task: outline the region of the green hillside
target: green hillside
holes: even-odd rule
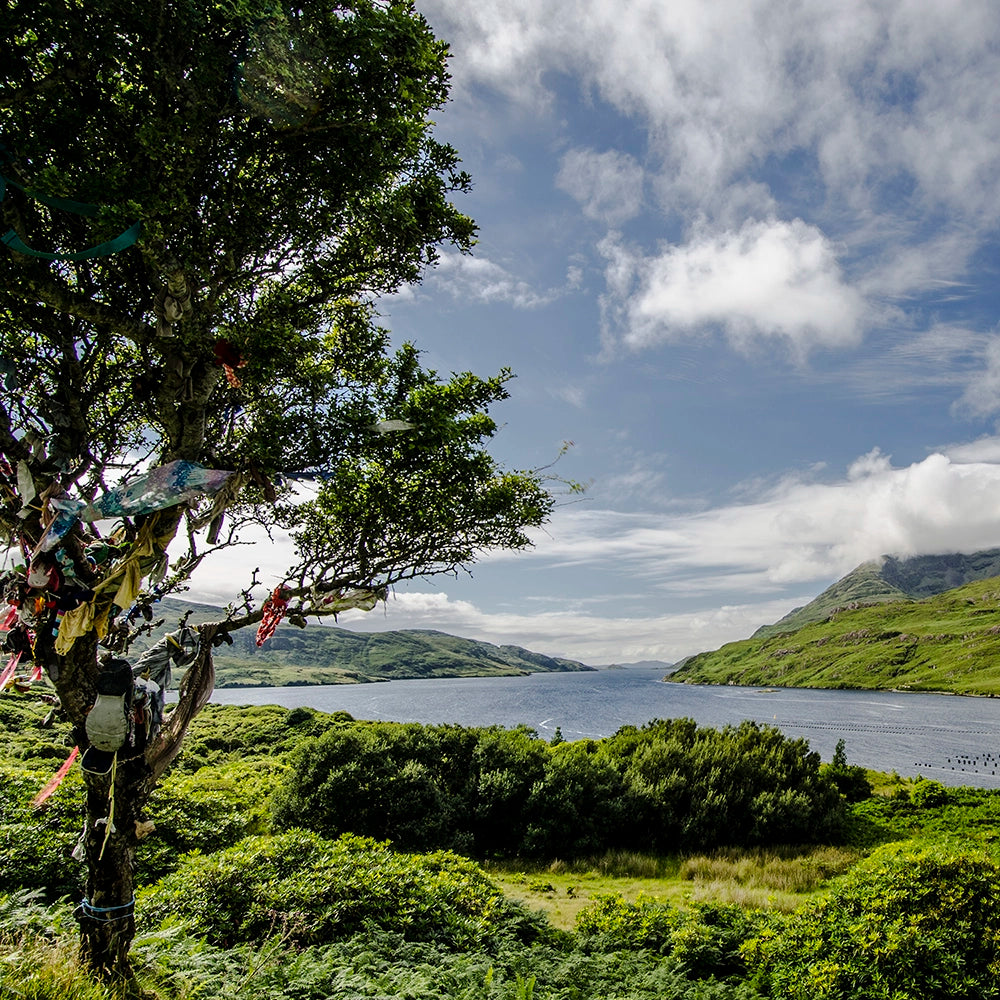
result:
[[[345,629],[312,624],[303,629],[283,624],[261,649],[256,646],[253,628],[232,633],[233,646],[221,645],[215,652],[217,688],[352,683],[398,679],[461,677],[517,676],[535,672],[593,670],[580,662],[537,653],[512,645],[496,645],[429,630],[400,630],[372,633],[353,632]],[[167,599],[157,606],[157,616],[165,621],[150,637],[152,642],[177,625],[182,614],[191,609],[190,624],[223,618],[223,612],[215,607]],[[148,643],[137,642],[132,649],[137,656]]]
[[[776,623],[760,627],[752,638],[771,636],[795,631],[811,623],[824,621],[834,611],[853,605],[882,603],[907,599],[919,599],[939,594],[971,582],[1000,576],[1000,548],[968,554],[950,554],[900,558],[889,556],[862,564],[834,584],[805,606],[795,609]]]
[[[824,621],[810,624],[792,633],[754,637],[690,657],[669,679],[676,682],[801,687],[889,689],[988,695],[1000,694],[1000,578],[991,577],[918,601],[905,600],[837,610]]]

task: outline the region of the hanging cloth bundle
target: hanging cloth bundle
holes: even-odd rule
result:
[[[261,647],[265,641],[273,636],[279,623],[284,616],[288,605],[287,596],[290,592],[280,585],[266,600],[263,607],[263,616],[256,635],[256,647]]]
[[[24,243],[12,227],[0,239],[2,243],[15,252],[48,260],[71,261],[80,261],[92,258],[113,255],[135,244],[141,234],[141,222],[137,222],[113,239],[74,253],[50,253],[33,249]],[[29,197],[49,207],[81,216],[92,217],[98,216],[101,210],[99,206],[44,195],[29,190],[0,174],[0,203],[5,198],[7,185],[18,188]]]

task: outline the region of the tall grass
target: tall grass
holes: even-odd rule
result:
[[[825,847],[798,853],[788,850],[764,849],[733,851],[717,851],[710,854],[690,856],[681,862],[678,872],[680,878],[699,883],[707,883],[718,886],[724,883],[732,883],[745,888],[800,894],[813,892],[820,889],[832,878],[847,871],[858,859],[858,853],[849,849],[836,847]]]

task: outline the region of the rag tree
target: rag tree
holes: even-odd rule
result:
[[[502,470],[484,449],[495,428],[488,409],[506,396],[508,374],[435,376],[410,345],[393,350],[372,309],[376,297],[418,280],[444,243],[468,251],[476,228],[449,200],[470,185],[454,150],[434,139],[428,115],[447,98],[446,49],[408,2],[240,0],[135,4],[103,0],[11,0],[0,9],[0,181],[3,190],[0,259],[0,525],[10,548],[4,578],[7,640],[52,681],[81,752],[91,748],[86,721],[103,681],[148,619],[155,600],[182,587],[203,561],[264,531],[286,533],[295,544],[290,566],[266,566],[269,600],[249,600],[250,580],[233,582],[234,604],[215,621],[198,626],[197,654],[181,683],[179,703],[145,741],[119,749],[107,773],[87,772],[86,899],[80,910],[82,959],[105,977],[126,976],[133,926],[133,865],[138,839],[150,827],[143,806],[213,686],[212,648],[236,628],[273,623],[284,610],[297,625],[353,606],[371,608],[397,581],[466,568],[483,550],[527,546],[526,528],[544,521],[552,501],[539,475]]]

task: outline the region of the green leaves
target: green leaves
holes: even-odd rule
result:
[[[820,999],[837,997],[878,998],[897,996],[981,997],[994,995],[1000,948],[1000,870],[994,862],[978,856],[956,856],[939,850],[911,851],[885,848],[851,872],[824,902],[801,913],[775,934],[748,943],[745,954],[773,996]]]
[[[531,920],[519,906],[509,901],[476,865],[446,851],[423,856],[397,854],[377,842],[352,836],[330,841],[300,830],[270,838],[251,838],[209,857],[191,856],[178,871],[143,896],[141,909],[152,926],[169,915],[193,918],[201,931],[213,943],[260,941],[279,929],[288,941],[303,945],[345,940],[365,929],[397,932],[406,940],[432,941],[452,950],[480,947],[501,937],[534,937]]]
[[[11,56],[0,69],[0,168],[11,180],[2,214],[25,244],[44,249],[93,244],[141,218],[139,246],[93,260],[50,262],[0,250],[0,360],[24,393],[0,407],[0,452],[20,458],[29,433],[45,438],[47,450],[31,467],[40,485],[57,472],[69,491],[87,497],[104,488],[114,469],[178,458],[254,474],[228,512],[232,531],[254,523],[296,530],[301,560],[290,575],[302,591],[326,594],[347,587],[384,588],[401,579],[464,568],[486,549],[528,545],[524,529],[542,522],[552,506],[537,476],[501,470],[485,449],[496,428],[488,408],[505,397],[509,371],[486,379],[467,373],[440,380],[407,344],[394,354],[372,308],[374,297],[419,279],[443,242],[468,250],[476,228],[450,201],[470,185],[453,148],[435,139],[429,115],[448,97],[447,49],[409,2],[288,3],[260,0],[136,7],[108,1],[70,5],[46,0],[8,10]],[[285,500],[302,477],[324,482],[318,498],[302,508],[274,506],[269,484],[285,485]],[[33,530],[10,512],[0,516],[9,538]],[[61,209],[54,197],[97,206],[92,218]],[[413,424],[408,433],[379,434],[386,420]],[[208,532],[205,524],[192,534],[192,565]]]

